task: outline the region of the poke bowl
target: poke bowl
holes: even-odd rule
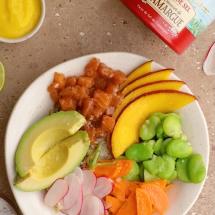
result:
[[[203,187],[207,171],[209,159],[209,141],[207,125],[203,113],[197,100],[185,83],[174,74],[172,69],[167,69],[157,63],[139,55],[121,52],[88,55],[65,62],[47,71],[33,82],[22,95],[15,106],[8,123],[5,139],[5,153],[8,178],[12,191],[23,214],[40,214],[49,215],[58,213],[69,214],[123,214],[123,208],[132,207],[126,203],[131,201],[132,195],[136,195],[134,205],[135,209],[133,213],[139,214],[145,198],[141,201],[141,196],[146,195],[147,186],[155,181],[165,181],[165,191],[161,191],[168,197],[168,208],[165,204],[157,212],[162,212],[163,207],[167,215],[179,215],[186,214],[196,201]],[[88,63],[96,60],[101,68],[101,75],[109,77],[110,91],[120,100],[114,105],[109,105],[105,112],[100,113],[94,104],[92,110],[100,121],[87,115],[87,108],[83,108],[86,101],[79,103],[67,99],[69,93],[74,93],[73,99],[76,95],[84,95],[83,91],[68,91],[60,92],[60,98],[56,96],[54,89],[59,87],[62,80],[66,80],[71,84],[75,80],[75,84],[79,83],[79,87],[89,85],[89,99],[97,99],[101,102],[106,103],[109,97],[100,89],[103,79],[92,83],[85,80],[83,73],[88,68],[88,77],[94,67]],[[143,158],[144,151],[139,159],[134,158],[139,168],[137,177],[131,180],[116,172],[108,178],[105,166],[111,167],[116,164],[124,169],[137,154],[130,149],[136,145],[141,146],[148,143],[153,150],[148,158]],[[153,151],[155,144],[160,138],[157,132],[150,136],[150,116],[161,113],[166,116],[159,121],[163,125],[162,140],[171,139],[162,153]],[[155,159],[164,159],[164,156],[170,156],[174,167],[175,179],[166,178],[166,172],[160,171],[159,160],[151,170],[146,161],[151,162]],[[129,183],[129,193],[132,189],[131,195],[125,197],[124,201],[114,195],[114,189],[124,180]],[[67,126],[67,130],[59,133],[64,149],[54,148],[50,150],[50,146],[55,138],[60,139],[52,131],[52,125],[57,126],[59,130],[62,123]],[[70,190],[68,183],[73,182],[73,189],[78,193],[82,193],[80,197],[81,207],[73,209]],[[109,203],[105,202],[107,196],[120,202],[120,206],[113,212]],[[184,163],[184,159],[189,159],[186,174],[177,166],[178,161]],[[74,182],[81,174],[82,191],[77,190]],[[149,214],[156,210],[157,206],[153,205],[153,197],[149,196],[149,202],[144,205],[152,204]],[[174,140],[180,138],[179,151],[175,150]],[[51,126],[49,130],[40,137],[40,142],[37,138],[41,131],[45,131],[47,126]],[[70,151],[65,148],[65,144],[71,148],[77,147],[70,157]],[[195,162],[195,156],[201,156],[200,163],[201,169]],[[150,174],[147,180],[140,173],[145,170]],[[122,82],[117,91],[112,85],[118,81]],[[178,122],[165,126],[167,115],[169,120]],[[181,155],[184,149],[181,145],[181,141],[185,146],[187,155]],[[90,182],[94,183],[94,191],[89,191]],[[58,172],[56,178],[52,176],[53,171]],[[100,144],[100,155],[96,153]],[[179,136],[175,135],[175,130],[179,131]],[[89,169],[89,160],[93,167]],[[54,159],[55,165],[49,164]],[[103,209],[98,205],[103,202]],[[71,203],[65,207],[66,201]],[[38,145],[47,143],[39,148]],[[93,127],[92,122],[98,125]],[[158,188],[157,184],[151,187]],[[75,127],[69,127],[73,123]],[[36,143],[30,145],[30,141]],[[141,128],[139,123],[141,117]],[[163,167],[169,169],[168,165]],[[87,100],[88,104],[92,100]],[[81,141],[77,136],[81,136]],[[115,171],[115,167],[110,171]],[[104,186],[108,187],[105,191]],[[99,155],[102,161],[98,159]],[[67,167],[63,166],[68,163]],[[46,180],[48,177],[51,181]]]

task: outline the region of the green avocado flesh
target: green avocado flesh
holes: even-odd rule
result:
[[[40,161],[41,157],[51,149],[57,143],[72,135],[78,131],[85,123],[85,119],[82,115],[75,111],[61,112],[54,113],[50,115],[43,118],[35,123],[29,128],[26,131],[21,138],[18,145],[15,155],[15,164],[17,173],[20,177],[24,177],[28,175],[30,170]]]
[[[79,166],[81,162],[87,153],[90,143],[87,132],[85,131],[79,131],[72,136],[71,136],[59,143],[55,145],[42,156],[37,163],[29,172],[27,176],[23,178],[17,178],[15,182],[15,186],[20,190],[28,192],[42,190],[49,187],[56,179],[61,178],[73,171],[75,167]]]

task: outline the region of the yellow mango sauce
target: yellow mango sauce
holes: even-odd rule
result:
[[[41,0],[0,0],[0,37],[10,39],[16,39],[24,36],[33,31],[40,19],[42,10],[42,5]]]

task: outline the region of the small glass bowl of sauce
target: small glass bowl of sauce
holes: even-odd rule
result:
[[[39,30],[44,20],[45,16],[45,0],[1,0],[0,3],[0,42],[11,43],[15,43],[22,42],[30,38],[36,34]]]

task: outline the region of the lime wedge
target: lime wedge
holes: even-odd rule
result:
[[[0,92],[2,90],[5,82],[5,70],[3,65],[0,61]]]

